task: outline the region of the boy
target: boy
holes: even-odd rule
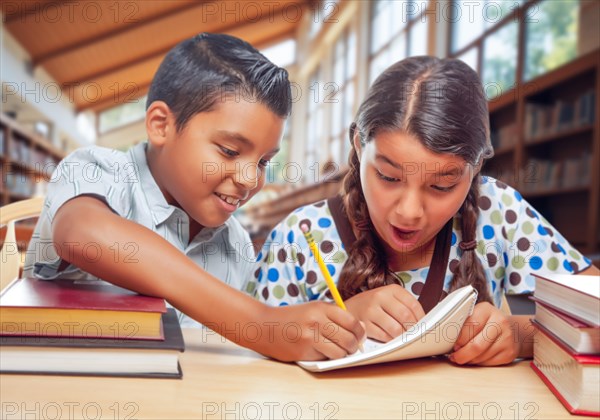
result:
[[[285,120],[291,110],[291,93],[286,71],[274,65],[247,43],[227,35],[202,34],[181,43],[168,53],[155,75],[148,94],[146,120],[148,142],[136,146],[126,153],[95,147],[78,150],[66,158],[53,174],[45,205],[28,250],[24,275],[47,279],[59,277],[76,278],[98,277],[140,293],[162,297],[183,313],[246,347],[281,360],[338,358],[355,351],[365,331],[353,316],[329,304],[319,303],[297,307],[269,308],[229,286],[239,288],[250,276],[254,260],[248,235],[231,215],[263,186],[265,167],[278,150]],[[244,337],[230,332],[243,330],[245,321],[259,327],[258,337]],[[291,322],[298,327],[299,337],[285,335]]]

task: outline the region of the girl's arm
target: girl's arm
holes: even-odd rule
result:
[[[147,295],[162,297],[181,311],[236,343],[277,359],[288,361],[342,357],[356,351],[365,331],[355,317],[333,305],[320,302],[284,308],[270,308],[230,287],[209,274],[162,237],[141,225],[118,216],[102,201],[90,196],[80,196],[65,203],[58,211],[52,223],[54,245],[61,258],[96,276],[128,289]],[[115,259],[114,246],[121,247],[130,242],[138,243],[138,250],[134,257],[135,263]],[[83,252],[84,244],[92,243],[101,250],[100,257],[90,261]],[[259,337],[254,333],[249,337],[242,333],[250,323],[254,329],[258,326],[260,333]]]

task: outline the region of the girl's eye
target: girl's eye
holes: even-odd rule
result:
[[[263,168],[267,167],[268,166],[270,161],[263,159],[262,158],[259,162],[259,166]]]
[[[457,185],[453,185],[448,187],[444,187],[433,185],[432,188],[438,191],[443,192],[451,192],[456,186]]]
[[[239,155],[239,153],[226,147],[220,146],[219,147],[224,154],[230,157],[235,157]]]
[[[387,182],[398,182],[399,180],[398,178],[394,178],[388,177],[384,175],[380,172],[377,169],[377,176],[381,179]]]

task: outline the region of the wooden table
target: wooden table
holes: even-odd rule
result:
[[[416,360],[315,374],[308,373],[295,365],[268,360],[258,354],[225,341],[211,331],[185,330],[186,351],[180,357],[184,376],[182,380],[21,375],[0,375],[1,419],[65,419],[132,418],[180,419],[187,418],[220,419],[374,419],[378,418],[415,419],[552,419],[579,418],[569,414],[524,361],[505,367],[490,368],[458,367],[441,358]]]

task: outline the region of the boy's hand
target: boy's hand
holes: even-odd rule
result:
[[[367,336],[382,342],[387,342],[401,334],[415,324],[425,315],[421,305],[416,298],[400,285],[393,284],[360,293],[345,301],[348,310],[366,325]]]
[[[263,332],[264,347],[258,350],[262,353],[282,361],[337,359],[356,352],[365,337],[365,330],[359,321],[350,313],[339,308],[333,304],[322,302],[312,302],[298,305],[282,307],[265,307],[261,325]]]
[[[511,363],[519,354],[521,345],[514,332],[513,325],[507,316],[494,306],[487,302],[483,302],[476,305],[472,314],[466,321],[460,333],[454,348],[454,352],[450,354],[450,360],[458,364],[469,364],[485,366],[501,365]]]

